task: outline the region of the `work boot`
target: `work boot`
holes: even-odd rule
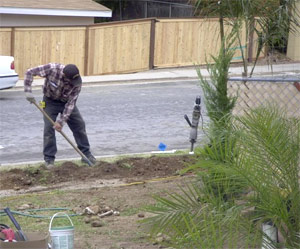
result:
[[[50,169],[54,167],[54,161],[45,161],[45,165],[47,169]]]
[[[97,161],[95,157],[91,154],[87,156],[86,156],[92,164],[93,165],[95,165]],[[88,164],[87,160],[84,158],[83,159],[82,157],[81,162],[84,163]]]

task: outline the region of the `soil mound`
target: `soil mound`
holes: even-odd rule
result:
[[[18,168],[7,171],[2,171],[0,175],[0,190],[17,189],[24,189],[42,185],[49,185],[73,181],[88,182],[92,182],[99,179],[121,179],[127,181],[151,179],[175,175],[179,170],[185,167],[195,159],[188,155],[175,155],[173,156],[168,156],[134,157],[126,158],[113,162],[98,161],[96,165],[92,167],[79,165],[69,161],[64,162],[62,165],[47,169],[43,164],[39,167],[31,167],[22,169]]]

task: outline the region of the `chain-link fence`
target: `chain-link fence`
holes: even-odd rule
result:
[[[264,77],[256,78],[248,78],[246,82],[244,78],[230,78],[228,86],[228,93],[233,96],[238,96],[237,102],[232,114],[243,115],[248,109],[257,107],[261,105],[276,104],[281,108],[286,111],[288,116],[296,117],[300,117],[300,77],[274,77],[268,78]]]

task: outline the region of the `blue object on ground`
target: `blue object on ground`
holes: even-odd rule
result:
[[[168,147],[163,143],[161,142],[158,146],[159,150],[162,151],[166,151],[164,150]]]

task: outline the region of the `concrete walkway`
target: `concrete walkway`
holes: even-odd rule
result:
[[[182,67],[180,68],[156,69],[152,70],[134,73],[120,74],[102,75],[94,76],[83,76],[82,78],[84,84],[91,84],[100,83],[104,84],[115,83],[146,82],[150,82],[182,80],[194,80],[198,78],[197,73],[195,67]],[[300,80],[300,62],[296,63],[291,63],[270,65],[256,66],[254,73],[255,76],[270,75],[278,74],[283,75],[294,77]],[[232,66],[229,71],[230,77],[237,76],[242,76],[243,68],[239,66]],[[43,84],[44,79],[35,79],[32,86],[38,86]],[[202,76],[208,77],[209,75],[208,71],[202,67],[201,72]],[[16,87],[23,87],[23,80],[18,80]],[[248,69],[249,73],[253,67],[249,67]]]

